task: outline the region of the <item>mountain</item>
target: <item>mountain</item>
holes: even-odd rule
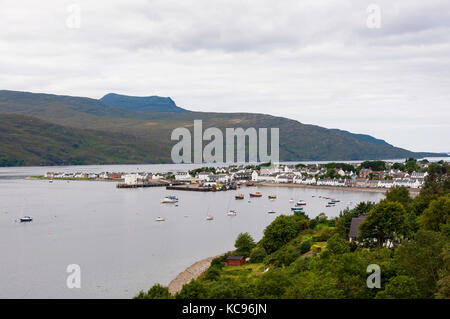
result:
[[[156,145],[148,145],[141,143],[136,143],[131,136],[91,130],[76,129],[54,124],[32,117],[14,114],[0,114],[0,150],[0,166],[75,165],[79,164],[100,163],[106,164],[125,163],[160,162],[165,159],[155,155]]]
[[[116,93],[109,93],[99,100],[106,105],[116,107],[120,107],[125,109],[143,112],[171,112],[175,113],[188,112],[188,111],[184,109],[177,106],[173,100],[169,97],[147,96],[149,97],[138,97],[115,94]]]
[[[188,111],[180,108],[169,98],[136,98],[143,103],[133,105],[131,101],[135,98],[108,94],[101,100],[79,97],[63,96],[48,94],[11,91],[0,91],[0,118],[5,129],[10,115],[23,115],[24,131],[20,131],[21,118],[15,118],[14,130],[2,130],[0,148],[2,156],[15,165],[25,165],[69,163],[90,164],[115,163],[142,163],[171,162],[171,148],[176,142],[169,139],[174,128],[185,127],[192,130],[194,120],[203,120],[203,130],[209,127],[216,127],[220,129],[242,127],[268,128],[275,127],[280,129],[280,161],[321,160],[357,160],[420,157],[427,156],[446,156],[441,154],[427,153],[417,153],[392,146],[386,142],[367,135],[353,133],[306,124],[290,119],[263,114],[245,113],[217,113]],[[30,152],[30,144],[20,152],[14,150],[13,144],[19,145],[28,139],[34,142]],[[75,143],[72,139],[83,141],[83,144]],[[45,128],[52,127],[54,134]],[[50,148],[54,144],[60,149]],[[113,103],[114,100],[123,102]]]

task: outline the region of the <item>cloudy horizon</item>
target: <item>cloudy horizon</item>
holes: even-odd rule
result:
[[[247,0],[187,1],[156,0],[106,1],[20,1],[0,0],[0,89],[90,97],[97,99],[110,92],[141,96],[169,96],[180,106],[194,111],[263,113],[291,118],[304,123],[372,135],[396,146],[414,151],[449,152],[450,118],[450,3],[446,1],[325,1],[263,0],[256,2]],[[373,2],[380,11],[380,27],[368,28],[367,21],[374,12],[367,9]]]

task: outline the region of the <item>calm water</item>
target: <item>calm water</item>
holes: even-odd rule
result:
[[[1,168],[0,175],[10,177],[0,179],[0,298],[132,298],[140,289],[147,289],[156,282],[167,285],[177,274],[196,261],[233,249],[234,240],[239,233],[247,231],[257,240],[261,239],[264,228],[281,213],[290,214],[290,197],[307,200],[306,212],[311,218],[322,212],[334,217],[351,202],[368,201],[378,201],[384,196],[379,193],[373,193],[276,187],[244,187],[236,191],[210,193],[171,191],[160,188],[134,189],[115,189],[115,183],[105,182],[55,181],[51,184],[47,181],[29,181],[11,176],[37,175],[49,170],[45,168]],[[66,267],[70,264],[78,264],[81,268],[81,289],[68,289],[66,285]],[[179,206],[161,204],[159,200],[170,194],[176,194],[180,199]],[[96,167],[101,171],[134,171],[138,167],[116,166],[112,167]],[[325,208],[326,200],[317,197],[326,196],[342,200],[333,208]],[[18,223],[16,219],[28,214],[34,218],[33,223]],[[248,193],[262,191],[264,198],[253,198],[248,203]],[[167,170],[162,164],[145,169],[153,172]],[[56,171],[81,171],[87,169],[75,168],[51,168]],[[247,195],[245,200],[237,201],[233,198],[239,191]],[[228,209],[237,209],[237,217],[225,216]],[[268,201],[267,194],[277,194],[276,201]],[[204,220],[208,212],[215,217],[213,221]],[[159,223],[154,220],[160,215],[167,221]],[[278,214],[266,214],[270,210],[275,210]],[[89,166],[89,171],[96,171]]]

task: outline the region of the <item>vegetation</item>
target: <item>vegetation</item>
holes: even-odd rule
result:
[[[224,266],[225,257],[216,258],[206,273],[185,286],[174,298],[366,298],[387,299],[414,298],[450,298],[450,237],[449,202],[450,198],[449,171],[441,166],[437,171],[433,179],[428,179],[420,195],[413,199],[402,189],[392,189],[380,203],[361,203],[353,209],[345,209],[336,219],[328,219],[323,213],[312,219],[304,215],[279,216],[267,227],[261,240],[255,244],[249,234],[240,234],[236,242],[237,251],[241,250],[250,251],[250,262],[241,267]],[[368,276],[367,265],[378,264],[381,270],[381,288],[367,288],[366,281]],[[366,221],[360,225],[361,239],[356,243],[348,240],[351,218],[366,214]],[[158,298],[166,293],[157,285],[147,293],[141,292],[137,298]],[[416,224],[416,229],[411,228],[411,224]]]

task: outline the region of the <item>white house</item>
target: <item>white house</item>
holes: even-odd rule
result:
[[[136,174],[128,174],[124,175],[124,183],[128,185],[136,185],[138,182],[138,175]]]
[[[187,172],[178,172],[173,176],[175,176],[175,180],[180,181],[188,181],[192,180],[192,176]]]

